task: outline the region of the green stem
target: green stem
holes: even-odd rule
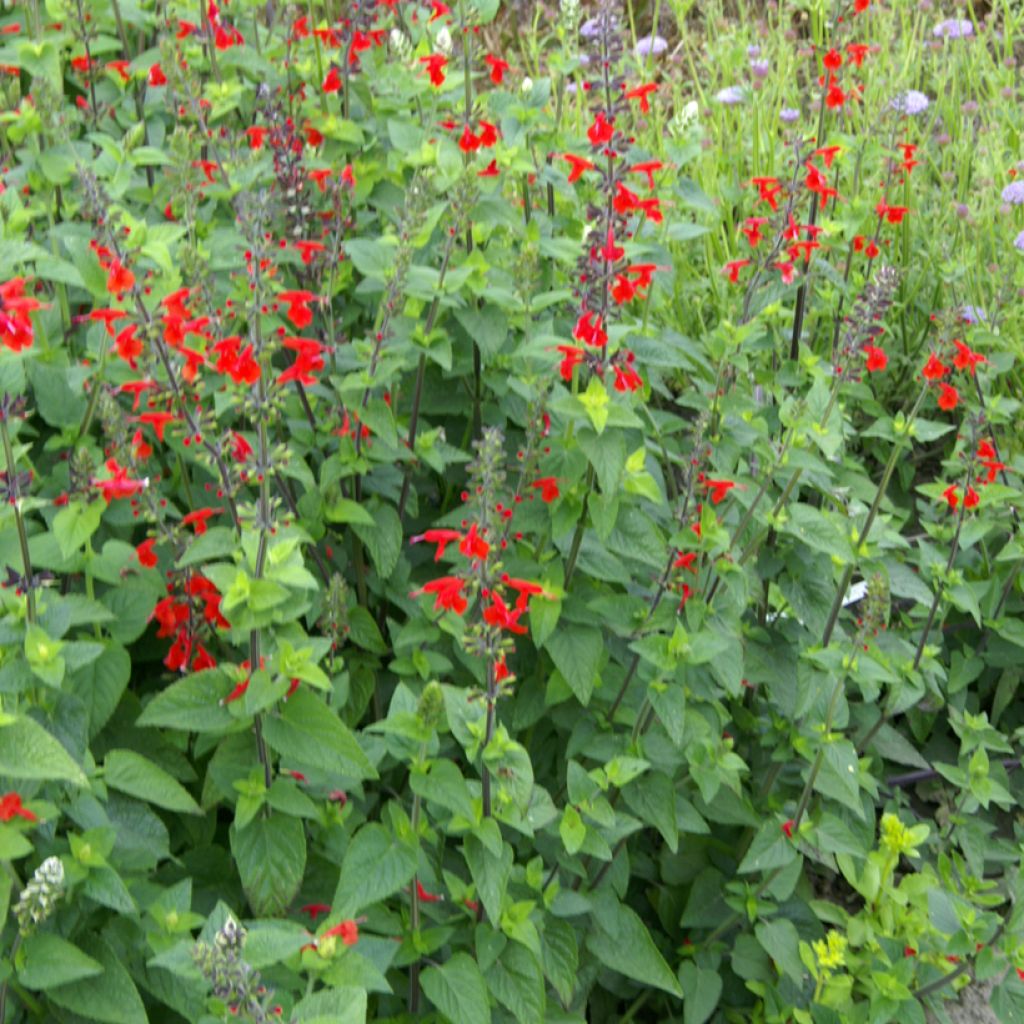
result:
[[[22,567],[26,582],[26,618],[29,624],[34,624],[36,617],[35,600],[33,586],[33,574],[26,528],[21,509],[21,497],[20,492],[13,504],[13,508],[22,560]],[[9,483],[16,487],[17,474],[6,416],[0,416],[0,427]],[[2,1024],[2,1016],[0,1016],[0,1024]]]
[[[585,493],[579,519],[573,538],[568,559],[566,564],[564,586],[567,591],[574,572],[586,525],[589,498],[593,489],[595,473],[592,465],[588,465],[585,483]]]

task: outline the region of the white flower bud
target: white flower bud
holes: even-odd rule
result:
[[[451,35],[447,27],[442,27],[438,33],[436,39],[436,43],[439,50],[446,55],[450,54],[452,49],[453,43]]]

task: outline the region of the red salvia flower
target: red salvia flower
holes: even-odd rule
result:
[[[0,822],[8,823],[15,817],[20,817],[27,821],[34,822],[38,820],[37,816],[31,811],[24,807],[20,795],[15,792],[9,792],[0,799]]]
[[[465,586],[465,581],[457,577],[448,576],[431,581],[418,590],[413,592],[410,596],[415,597],[425,593],[434,595],[435,599],[434,610],[450,610],[461,616],[466,610],[468,603],[462,592]]]
[[[443,55],[438,54],[434,54],[429,56],[420,58],[420,63],[425,64],[432,86],[439,87],[445,82],[445,75],[444,70],[448,62],[448,58]]]
[[[704,486],[708,488],[710,499],[714,505],[720,504],[727,496],[730,490],[735,487],[735,482],[728,480],[713,480],[709,479],[704,481]]]
[[[158,87],[166,85],[167,81],[166,77],[159,63],[156,63],[150,67],[148,74],[148,84],[152,87]]]
[[[285,315],[299,331],[309,325],[313,319],[313,313],[308,307],[309,303],[316,299],[315,293],[302,290],[300,291],[287,291],[279,294],[278,299],[287,304]]]
[[[868,372],[875,372],[884,370],[887,366],[888,358],[884,350],[874,345],[869,344],[864,346],[864,353],[867,355],[866,368]]]
[[[158,440],[164,442],[164,433],[168,424],[176,421],[177,417],[173,414],[169,412],[146,412],[141,414],[137,417],[138,421],[148,425],[152,427]]]
[[[600,111],[596,116],[594,121],[587,131],[588,138],[594,146],[602,145],[610,140],[614,133],[614,127],[606,118],[604,112]]]
[[[114,295],[119,295],[131,289],[135,281],[135,277],[131,270],[124,266],[118,259],[114,259],[109,265],[106,286],[108,292]]]
[[[127,477],[127,467],[120,466],[114,457],[105,462],[106,469],[112,476],[106,480],[93,480],[93,484],[99,489],[108,504],[112,500],[130,497],[142,491],[147,485],[147,480],[134,480]]]
[[[730,282],[734,284],[739,283],[739,273],[742,268],[750,264],[750,259],[728,261],[722,269],[722,273],[727,275]]]
[[[646,83],[624,93],[627,100],[639,100],[641,113],[648,113],[650,109],[648,97],[658,89],[657,83]]]
[[[490,69],[490,77],[493,83],[497,85],[502,84],[504,73],[510,70],[510,66],[505,60],[490,54],[486,54],[483,59],[488,65]]]
[[[574,183],[582,176],[585,171],[596,169],[595,164],[588,160],[570,153],[564,153],[561,157],[572,165],[568,180],[570,184]]]
[[[541,500],[545,503],[550,503],[559,498],[560,494],[556,477],[552,476],[539,478],[530,485],[531,489],[540,490]]]
[[[439,562],[449,544],[462,541],[463,535],[458,531],[450,529],[432,529],[411,538],[410,543],[416,544],[422,542],[433,543],[437,545],[434,558],[434,562]]]
[[[966,510],[977,506],[980,500],[979,496],[972,486],[968,485],[964,500],[964,506]]]
[[[664,166],[661,161],[654,160],[636,164],[629,169],[631,173],[643,174],[647,176],[649,189],[653,190],[655,185],[653,176],[654,172],[662,170]]]
[[[204,535],[207,531],[208,525],[208,520],[215,515],[223,513],[223,508],[208,508],[203,508],[197,509],[185,515],[182,520],[182,525],[190,525],[194,527],[194,531],[196,536]]]
[[[136,546],[136,555],[140,564],[144,567],[149,568],[154,568],[158,563],[158,558],[154,550],[154,546],[156,542],[156,538],[150,538]]]
[[[937,401],[939,408],[945,411],[952,411],[958,404],[960,396],[958,390],[954,387],[945,383],[940,383],[940,394]]]
[[[961,370],[967,369],[972,376],[975,372],[975,367],[979,364],[983,364],[988,362],[986,358],[979,353],[973,351],[964,343],[958,339],[954,339],[953,344],[958,349],[953,361],[954,368]]]
[[[941,379],[949,372],[949,368],[941,362],[934,352],[932,352],[922,371],[924,378],[930,381],[936,381]]]
[[[358,926],[354,920],[348,919],[329,929],[320,937],[321,940],[328,937],[336,937],[340,938],[344,945],[349,946],[355,945],[358,940]]]
[[[469,559],[478,560],[485,560],[488,556],[491,547],[486,540],[478,534],[475,522],[465,537],[460,540],[459,547],[460,553]]]
[[[957,485],[951,485],[943,491],[942,495],[948,503],[951,509],[956,509],[959,503],[958,490]]]

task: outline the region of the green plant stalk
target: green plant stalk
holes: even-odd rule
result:
[[[929,390],[927,382],[920,392],[906,420],[907,432],[894,443],[874,499],[862,528],[858,533],[857,546],[866,542],[884,497],[898,458],[903,448],[904,439],[909,439],[909,432],[919,409]],[[822,637],[822,646],[827,647],[829,643],[856,566],[856,559],[844,571],[842,579],[836,593]]]
[[[307,8],[313,37],[318,78],[318,88],[321,111],[324,115],[328,115],[328,108],[326,94],[323,90],[323,83],[325,79],[323,64],[322,50],[319,36],[315,30],[316,23],[313,0],[307,0]]]
[[[408,1001],[408,1011],[412,1014],[418,1013],[420,1006],[420,978],[421,962],[418,957],[410,966],[410,975]],[[418,877],[418,872],[412,877],[411,888],[411,926],[414,937],[418,940],[420,925],[420,911]],[[415,792],[413,799],[411,818],[411,827],[414,836],[418,837],[419,823],[421,812],[421,796]],[[425,743],[421,744],[418,761],[422,762],[426,755],[427,749]]]
[[[12,505],[21,554],[23,572],[26,579],[26,619],[31,626],[36,620],[35,598],[32,584],[33,573],[26,528],[21,509],[20,495]],[[0,435],[2,439],[8,477],[15,480],[17,472],[6,417],[0,417]],[[4,1019],[0,1015],[0,1022]]]
[[[567,590],[573,575],[586,526],[589,499],[593,489],[595,474],[592,464],[588,464],[587,472],[584,484],[585,490],[580,516],[572,541],[565,571],[564,586]]]

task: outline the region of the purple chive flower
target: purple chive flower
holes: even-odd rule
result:
[[[665,52],[668,47],[667,40],[657,35],[642,37],[638,39],[635,49],[635,55],[639,58],[645,58],[651,55],[658,56]]]
[[[1014,247],[1019,251],[1024,252],[1024,231],[1022,231],[1015,239],[1013,243]]]
[[[1001,192],[1001,198],[1004,203],[1015,205],[1020,205],[1024,204],[1024,180],[1009,183]]]
[[[753,60],[759,57],[761,52],[761,49],[759,45],[754,44],[749,46],[748,45],[746,52],[749,59]]]
[[[890,108],[900,113],[910,116],[915,116],[927,110],[930,104],[930,100],[928,96],[916,90],[910,90],[894,98],[890,103]]]
[[[613,15],[605,15],[591,18],[584,22],[579,31],[581,36],[587,39],[598,38],[606,26],[613,31],[618,26],[618,19]]]
[[[782,122],[786,124],[791,124],[799,120],[800,114],[799,110],[792,108],[785,107],[780,110],[779,117]]]
[[[967,38],[973,36],[974,28],[973,24],[970,20],[962,19],[947,19],[937,24],[933,29],[933,36],[940,38],[954,39]]]
[[[963,321],[971,325],[987,321],[987,315],[983,309],[970,305],[966,305],[962,307],[961,313]]]
[[[715,96],[716,101],[724,105],[730,106],[742,104],[745,98],[743,90],[740,86],[733,85],[724,88],[717,92]]]
[[[766,60],[753,60],[750,64],[751,71],[754,77],[758,79],[763,79],[768,76],[770,69],[770,63]]]

